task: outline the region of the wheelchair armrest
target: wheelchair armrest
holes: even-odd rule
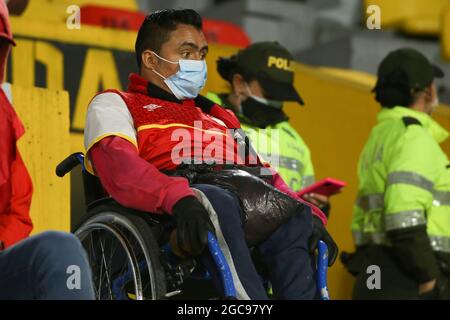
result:
[[[74,168],[79,165],[83,165],[84,160],[84,156],[82,152],[78,152],[72,154],[66,158],[58,164],[55,171],[57,176],[59,177],[63,177],[68,173]]]

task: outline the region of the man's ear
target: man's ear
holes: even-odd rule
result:
[[[146,50],[142,52],[141,57],[142,67],[147,68],[145,69],[153,70],[155,69],[157,64],[158,64],[158,60],[156,56],[152,52],[151,50]]]

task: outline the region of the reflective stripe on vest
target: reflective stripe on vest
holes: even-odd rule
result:
[[[434,183],[421,175],[414,172],[400,171],[396,171],[398,172],[393,172],[388,175],[386,188],[387,187],[394,184],[406,184],[413,185],[420,188],[424,189],[430,192],[434,192]]]
[[[378,209],[381,210],[384,208],[384,194],[382,193],[378,193],[376,194],[371,194],[359,197],[356,201],[358,207],[362,209],[366,212],[376,210]]]
[[[420,210],[408,210],[410,211],[405,211],[388,214],[384,215],[385,226],[385,230],[388,231],[407,228],[422,225],[426,225],[426,219],[424,211]]]
[[[438,206],[445,205],[450,206],[450,192],[442,191],[434,191],[434,197],[433,204],[434,206]]]
[[[369,232],[365,233],[358,231],[353,231],[353,237],[355,245],[359,246],[368,244],[385,245],[391,245],[388,239],[384,233],[376,232]],[[429,236],[430,243],[433,251],[436,251],[450,253],[450,237],[440,236]]]
[[[450,253],[450,237],[440,236],[429,236],[430,242],[432,247],[434,251],[439,251],[443,252]]]
[[[278,154],[267,155],[267,154],[260,153],[260,154],[264,160],[271,160],[270,162],[271,164],[275,164],[278,162],[279,167],[291,170],[298,172],[298,171],[302,171],[304,167],[303,163],[297,159],[285,156],[282,156]]]
[[[449,193],[439,192],[434,191],[434,186],[433,182],[422,176],[414,172],[400,171],[389,173],[387,180],[387,186],[390,186],[394,184],[406,184],[415,186],[423,189],[442,199],[447,200],[448,204],[450,201],[448,198]],[[407,228],[420,225],[426,225],[426,218],[423,210],[411,210],[395,213],[385,213],[384,217],[385,221],[385,229],[388,231],[398,229]],[[384,209],[384,193],[376,193],[359,197],[356,201],[357,206],[366,212]]]
[[[358,197],[356,201],[357,206],[361,208],[363,211],[367,212],[375,210],[383,210],[384,206],[384,193],[378,193],[376,194],[371,194]],[[434,191],[433,194],[434,197],[433,202],[433,206],[450,206],[450,192],[444,191]]]
[[[388,244],[388,242],[387,238],[385,234],[381,232],[368,232],[354,231],[352,232],[354,241],[357,246],[368,244]]]

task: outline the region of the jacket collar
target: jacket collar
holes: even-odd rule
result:
[[[240,128],[240,124],[235,117],[213,102],[202,95],[198,95],[195,99],[182,101],[178,99],[172,94],[166,91],[135,73],[129,74],[128,92],[144,94],[150,97],[166,101],[182,104],[190,101],[195,106],[200,108],[205,113],[222,120],[228,128]]]
[[[399,118],[406,117],[412,117],[418,120],[422,125],[431,135],[438,143],[441,143],[447,139],[449,135],[449,132],[427,114],[423,112],[418,111],[405,107],[397,106],[391,109],[383,108],[377,116],[378,122],[382,122],[389,119]]]
[[[155,98],[167,101],[178,103],[183,103],[172,94],[145,79],[139,75],[135,73],[131,73],[129,76],[128,91],[133,92],[140,93]]]

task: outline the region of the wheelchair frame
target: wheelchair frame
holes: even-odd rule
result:
[[[180,293],[179,288],[187,277],[192,273],[193,268],[188,266],[190,261],[173,265],[161,258],[159,262],[150,260],[155,258],[156,253],[150,254],[148,246],[154,251],[156,241],[152,232],[150,237],[151,226],[164,226],[164,222],[144,213],[124,207],[114,201],[104,190],[99,179],[86,171],[84,164],[84,154],[80,152],[71,154],[56,167],[56,175],[62,177],[81,164],[82,168],[84,192],[86,197],[87,211],[90,215],[74,233],[82,242],[89,231],[96,230],[107,231],[116,237],[126,251],[127,259],[139,269],[128,269],[112,281],[108,278],[110,298],[123,299],[129,298],[140,300],[147,298],[155,299],[171,297]],[[236,290],[229,266],[213,234],[208,233],[208,248],[219,270],[224,290],[223,297],[227,299],[236,299]],[[317,285],[322,300],[329,300],[327,281],[328,252],[326,244],[320,240],[318,248],[317,265]],[[139,261],[133,253],[132,245],[127,237],[127,233],[137,239],[143,252],[144,260]],[[151,297],[144,296],[141,271],[145,271],[148,267]],[[135,295],[123,293],[124,287],[132,280],[135,285]],[[158,253],[164,253],[169,256],[174,257],[169,244],[165,243],[163,252],[158,246]],[[161,268],[157,265],[156,270],[151,270],[157,263],[162,263],[164,267],[164,278],[162,281]],[[97,298],[102,298],[100,283],[97,294]],[[100,241],[102,255],[104,251],[102,242]],[[208,279],[207,273],[200,278]],[[167,293],[167,285],[172,291]],[[138,232],[147,233],[146,237]],[[156,288],[159,280],[160,288]],[[134,223],[134,227],[130,226]],[[166,284],[162,284],[163,280]]]

